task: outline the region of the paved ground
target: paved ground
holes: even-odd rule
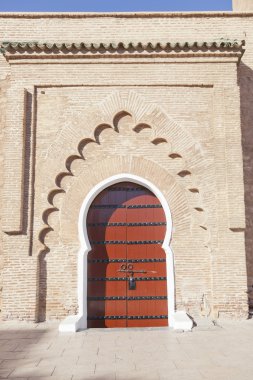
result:
[[[185,333],[176,332],[166,329],[92,329],[74,334],[59,334],[55,323],[35,324],[4,322],[0,323],[0,378],[11,379],[35,379],[86,380],[90,379],[105,380],[200,380],[253,380],[253,320],[239,322],[223,322],[220,327],[201,321],[200,325],[191,332]]]

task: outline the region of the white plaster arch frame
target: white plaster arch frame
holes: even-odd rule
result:
[[[73,316],[69,316],[59,324],[59,330],[63,332],[75,332],[79,330],[87,328],[87,256],[91,248],[88,236],[86,222],[88,211],[92,202],[99,193],[108,187],[117,183],[127,181],[136,183],[145,187],[154,193],[160,202],[165,213],[167,225],[166,233],[162,247],[166,254],[167,289],[168,299],[168,305],[169,327],[175,327],[175,286],[174,265],[173,254],[170,246],[172,231],[172,219],[169,206],[162,192],[151,182],[143,178],[132,174],[122,173],[110,177],[95,185],[85,198],[82,204],[79,215],[78,228],[80,243],[80,249],[78,255],[78,299],[79,313]]]

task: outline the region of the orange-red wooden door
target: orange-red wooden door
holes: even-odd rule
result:
[[[163,326],[168,325],[166,265],[165,253],[161,247],[165,236],[166,224],[164,212],[160,203],[154,194],[142,186],[128,182],[122,182],[107,188],[96,197],[90,208],[87,219],[88,233],[92,249],[88,256],[88,327],[130,327]]]

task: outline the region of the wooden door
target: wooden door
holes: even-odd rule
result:
[[[88,256],[88,327],[131,327],[164,326],[168,325],[166,265],[165,253],[161,247],[165,235],[166,225],[164,212],[160,203],[154,194],[142,186],[127,182],[122,182],[107,188],[98,195],[93,202],[88,213],[87,221],[88,233],[92,249]]]

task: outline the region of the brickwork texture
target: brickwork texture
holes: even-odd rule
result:
[[[83,200],[90,190],[101,181],[113,175],[124,173],[135,174],[152,182],[161,190],[171,209],[173,224],[171,247],[174,255],[175,270],[176,310],[185,310],[192,316],[211,316],[215,318],[247,318],[249,305],[253,302],[253,208],[252,204],[253,180],[253,14],[214,13],[166,14],[81,14],[0,14],[0,42],[80,43],[94,44],[93,51],[81,54],[72,47],[60,50],[56,48],[13,48],[0,54],[0,163],[1,235],[0,278],[2,318],[41,321],[48,319],[60,319],[78,312],[77,295],[77,256],[80,246],[78,231],[78,217]],[[114,55],[95,44],[188,42],[188,44],[221,41],[245,41],[245,52],[242,59],[228,49],[187,48],[170,51],[144,51],[141,47],[124,52],[123,46]]]

